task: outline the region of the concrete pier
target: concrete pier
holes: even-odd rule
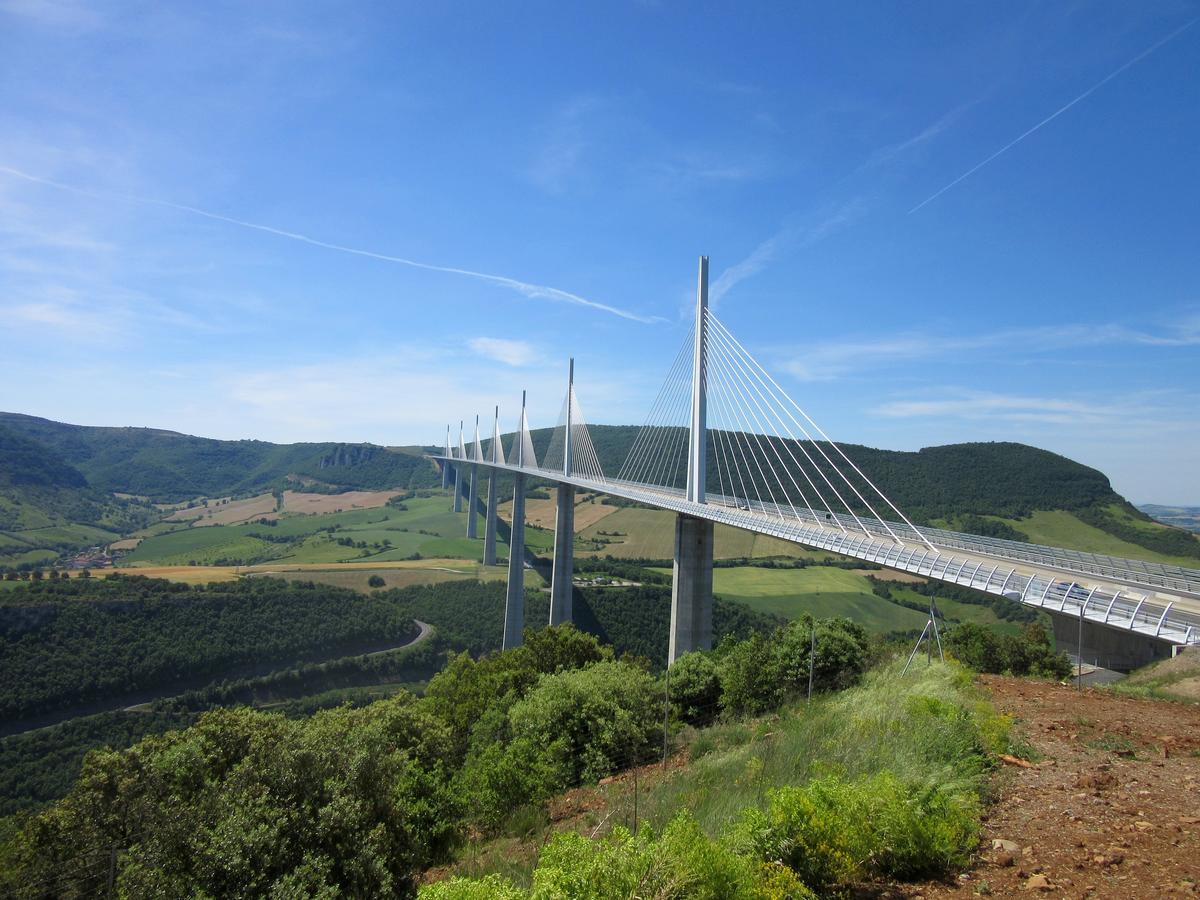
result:
[[[497,508],[498,504],[498,474],[495,470],[491,470],[489,476],[489,482],[486,511],[483,561],[483,565],[496,565]]]
[[[1080,617],[1047,609],[1052,624],[1056,648],[1077,659],[1081,654],[1084,664],[1094,664],[1103,668],[1126,672],[1171,655],[1171,645],[1164,641],[1084,620],[1082,630],[1082,648],[1080,648]]]
[[[525,507],[524,497],[525,479],[523,475],[515,476],[511,533],[510,537],[507,588],[502,649],[510,649],[522,645],[524,622],[524,573],[525,545],[524,541]]]
[[[686,652],[712,649],[713,566],[714,527],[712,522],[678,514],[676,523],[668,665]]]
[[[573,581],[573,543],[575,491],[573,485],[559,484],[557,491],[557,505],[549,625],[572,621]]]
[[[451,466],[454,484],[453,512],[458,513],[462,511],[463,499],[462,470],[460,465]]]
[[[470,469],[468,498],[467,503],[468,511],[466,538],[473,539],[477,537],[478,484],[478,469],[477,465],[471,465]]]

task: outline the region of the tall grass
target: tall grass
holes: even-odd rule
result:
[[[704,829],[715,836],[746,807],[767,809],[771,790],[832,774],[852,779],[888,770],[905,784],[918,789],[936,786],[953,795],[977,801],[986,791],[986,777],[995,754],[1008,749],[1010,720],[995,713],[972,685],[969,673],[956,665],[933,664],[901,676],[899,665],[890,665],[869,673],[861,685],[837,694],[821,696],[760,721],[751,739],[734,747],[710,751],[674,777],[651,788],[640,800],[642,816],[661,828],[680,810],[689,809]]]

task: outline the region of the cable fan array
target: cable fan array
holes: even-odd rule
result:
[[[840,529],[879,534],[880,529],[901,544],[896,528],[928,544],[904,515],[799,405],[794,402],[710,310],[707,314],[706,370],[707,428],[706,438],[706,502]],[[646,421],[638,433],[619,475],[620,480],[657,486],[674,494],[686,489],[688,434],[691,411],[691,371],[694,327],[680,349]],[[894,513],[908,528],[887,521],[879,511]]]
[[[563,471],[569,407],[571,464],[570,473],[604,483],[605,477],[588,431],[587,424],[572,384],[561,410],[542,464],[543,469],[551,471]]]

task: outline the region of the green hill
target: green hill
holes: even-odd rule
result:
[[[1002,538],[1047,543],[1093,552],[1193,565],[1200,559],[1200,537],[1152,519],[1115,491],[1104,473],[1052,452],[1013,442],[975,442],[923,448],[917,451],[886,450],[851,444],[838,445],[913,522]],[[635,426],[591,425],[588,430],[602,468],[610,476],[619,472],[639,429]],[[540,429],[531,433],[538,459],[543,461],[554,430]],[[708,490],[718,491],[717,466],[709,458]],[[1043,513],[1058,511],[1066,513],[1050,523]],[[747,484],[753,491],[754,474],[746,473]],[[834,451],[824,444],[825,453],[836,458]],[[788,453],[780,446],[779,455],[786,460]],[[508,435],[504,446],[511,446],[512,435]],[[769,494],[760,484],[761,496]],[[826,469],[831,480],[838,478]]]
[[[290,476],[319,489],[376,489],[430,486],[437,476],[418,451],[397,451],[371,444],[321,443],[276,444],[254,440],[226,441],[191,436],[164,430],[145,428],[77,426],[19,414],[0,413],[0,426],[47,447],[86,478],[87,484],[99,491],[132,494],[160,502],[173,502],[201,496],[220,496],[256,493],[285,485]]]

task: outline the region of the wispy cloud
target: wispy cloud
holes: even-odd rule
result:
[[[1078,394],[1063,396],[1044,396],[1002,393],[948,387],[922,398],[907,398],[888,401],[867,411],[871,414],[890,419],[966,420],[1073,429],[1104,427],[1114,429],[1105,440],[1125,439],[1144,442],[1147,431],[1158,433],[1196,432],[1196,424],[1183,412],[1195,408],[1197,397],[1191,393],[1176,391],[1156,391],[1116,395]]]
[[[539,359],[539,355],[532,345],[525,341],[483,337],[477,337],[468,341],[469,348],[476,354],[502,363],[509,366],[520,367],[531,365]]]
[[[91,29],[101,25],[102,19],[95,5],[75,0],[0,0],[0,14],[20,19],[45,28],[63,28],[74,31]]]
[[[804,226],[788,226],[757,245],[748,256],[723,271],[710,287],[710,301],[714,307],[739,283],[756,275],[776,259],[781,252],[799,250],[813,245],[856,220],[863,212],[864,205],[861,198],[856,198],[820,216],[815,223]]]
[[[823,344],[798,352],[779,352],[782,367],[795,377],[810,381],[828,380],[859,370],[912,361],[951,357],[993,351],[1012,359],[1053,351],[1113,345],[1135,345],[1167,348],[1200,346],[1200,314],[1190,314],[1157,331],[1138,329],[1115,323],[1072,323],[1061,325],[1006,329],[969,335],[949,335],[927,331]]]
[[[163,207],[247,229],[269,234],[331,251],[388,262],[419,269],[462,276],[501,286],[533,299],[547,299],[601,311],[629,320],[649,324],[661,321],[661,317],[643,315],[586,298],[574,293],[550,286],[528,282],[505,276],[481,272],[457,267],[438,265],[325,241],[310,236],[224,215],[196,207],[165,200],[120,193],[88,189],[41,177],[1,164],[0,173],[57,189],[104,200],[115,200]]]
[[[1199,21],[1200,16],[1189,21],[1132,58],[1070,101],[1049,115],[989,156],[932,194],[909,210],[909,214],[914,213],[938,198],[981,169],[1088,97],[1096,91],[1131,67],[1156,51]]]
[[[861,168],[867,169],[885,165],[924,145],[941,135],[965,112],[977,103],[977,100],[972,100],[953,109],[916,134],[900,142],[879,148],[868,159]]]

